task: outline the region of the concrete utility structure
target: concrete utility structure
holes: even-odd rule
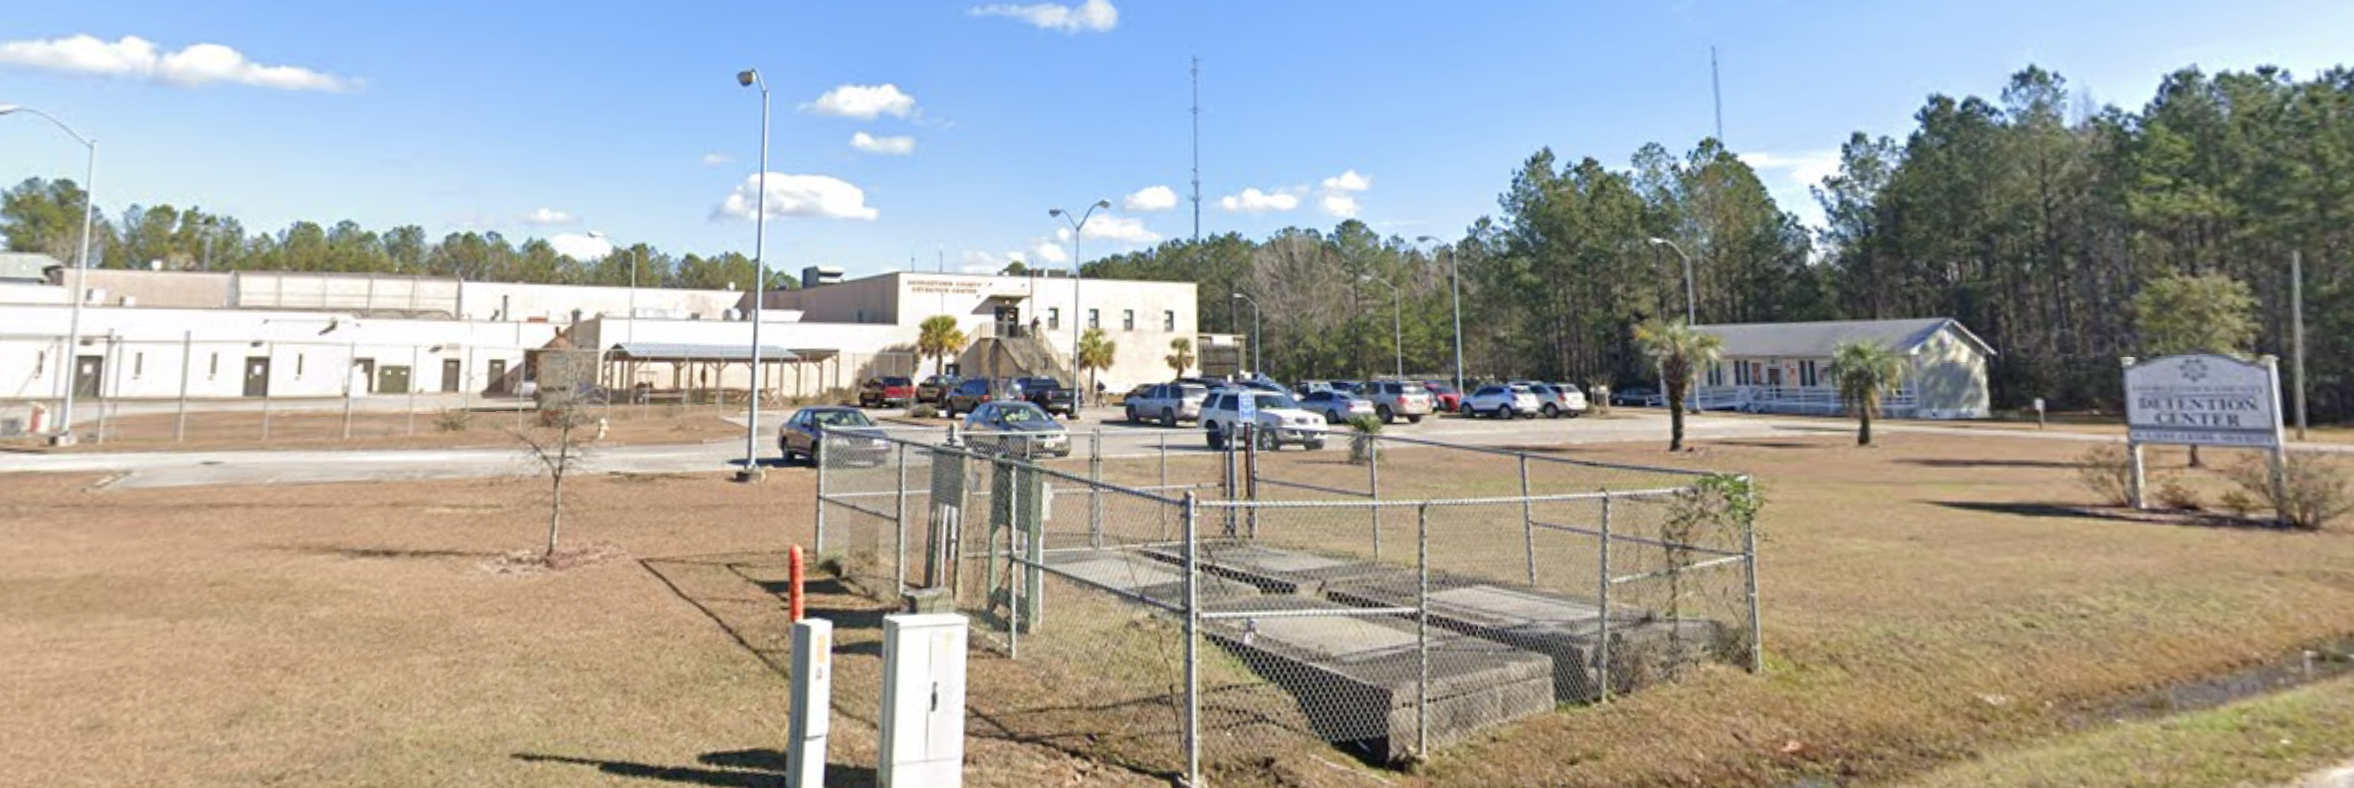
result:
[[[1840,343],[1870,341],[1908,359],[1898,387],[1884,396],[1881,408],[1891,418],[1974,419],[1991,415],[1987,365],[1995,350],[1951,317],[1895,320],[1710,325],[1695,326],[1697,332],[1715,335],[1723,341],[1722,360],[1707,371],[1695,393],[1696,404],[1703,409],[1734,409],[1765,413],[1832,415],[1843,412],[1836,381],[1829,373],[1830,361]]]
[[[446,277],[290,272],[208,272],[109,269],[77,272],[38,255],[10,255],[0,288],[0,418],[63,399],[70,386],[79,398],[329,397],[435,391],[495,394],[527,391],[543,350],[594,351],[603,387],[657,392],[742,391],[750,385],[751,294],[736,291],[468,282]],[[1118,351],[1101,378],[1108,390],[1172,376],[1163,360],[1171,338],[1196,336],[1193,284],[1100,280],[1087,283],[1086,315],[1074,315],[1072,281],[1061,277],[893,273],[842,282],[834,270],[813,269],[809,288],[765,294],[761,345],[790,351],[763,355],[763,393],[774,399],[855,386],[868,375],[928,373],[915,354],[920,323],[931,315],[953,315],[972,343],[949,362],[970,375],[1048,375],[1073,380],[1066,349],[1082,325],[1101,326]],[[69,354],[65,334],[77,293],[82,307],[82,342]]]

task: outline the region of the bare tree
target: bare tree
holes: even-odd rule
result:
[[[551,493],[546,549],[541,560],[552,562],[559,548],[563,510],[563,488],[566,477],[585,465],[590,455],[592,442],[603,435],[601,420],[593,416],[571,392],[547,395],[542,401],[537,420],[532,427],[511,429],[510,432],[523,447],[523,454],[542,466],[551,484]]]

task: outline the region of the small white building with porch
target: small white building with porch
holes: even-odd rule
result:
[[[1702,325],[1696,331],[1718,337],[1722,343],[1721,360],[1706,371],[1694,395],[1699,408],[1807,415],[1837,415],[1845,410],[1829,366],[1838,345],[1855,341],[1871,341],[1907,359],[1898,387],[1882,396],[1882,413],[1893,418],[1942,419],[1985,419],[1991,412],[1987,364],[1996,351],[1951,317],[1894,320]]]

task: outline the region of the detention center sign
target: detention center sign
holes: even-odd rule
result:
[[[2126,359],[2125,386],[2129,440],[2134,443],[2199,445],[2278,449],[2283,442],[2277,363],[2269,356],[2253,362],[2217,354],[2164,356],[2143,361]]]

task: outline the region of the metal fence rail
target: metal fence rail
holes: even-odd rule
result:
[[[1086,716],[1024,717],[1022,734],[1116,743],[1089,754],[1201,784],[1207,776],[1304,747],[1337,747],[1375,764],[1416,758],[1491,726],[1550,711],[1560,702],[1598,702],[1715,662],[1756,671],[1760,659],[1753,524],[1722,516],[1722,490],[1701,473],[1384,436],[1357,437],[1355,450],[1270,451],[1242,439],[1229,451],[1205,451],[1180,431],[1102,430],[1069,434],[1067,457],[978,449],[938,430],[856,431],[825,435],[816,505],[822,550],[851,582],[879,597],[931,598],[973,617],[981,646],[1041,665]]]

